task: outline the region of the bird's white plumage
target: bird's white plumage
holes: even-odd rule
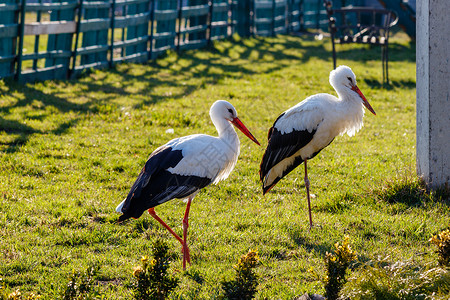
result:
[[[175,150],[181,150],[183,158],[175,167],[166,169],[171,173],[181,175],[191,175],[209,178],[214,184],[227,178],[236,164],[239,153],[239,141],[235,132],[236,139],[228,140],[228,139],[199,134],[180,138],[173,140],[166,145]]]
[[[352,136],[362,128],[363,122],[365,99],[359,94],[360,92],[356,85],[356,77],[350,68],[345,66],[341,66],[331,72],[329,80],[339,97],[323,93],[314,95],[307,98],[284,112],[282,116],[275,122],[274,127],[281,135],[286,135],[295,131],[298,132],[307,131],[310,133],[314,132],[312,139],[295,153],[283,159],[271,167],[266,172],[263,183],[264,187],[270,186],[277,178],[283,177],[283,173],[289,166],[293,165],[297,157],[301,156],[302,160],[309,159],[322,149],[329,145],[336,136],[346,134]],[[283,147],[281,144],[274,147]]]

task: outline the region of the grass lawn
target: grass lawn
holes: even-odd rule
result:
[[[241,154],[235,169],[228,179],[215,186],[209,186],[197,195],[191,207],[189,236],[192,264],[186,273],[181,272],[181,254],[171,268],[182,280],[172,297],[179,299],[216,299],[222,294],[220,282],[233,276],[233,264],[250,249],[257,249],[261,262],[256,270],[260,278],[257,299],[291,299],[306,292],[323,293],[324,259],[326,252],[332,252],[334,244],[348,235],[360,264],[382,257],[389,263],[412,259],[417,267],[437,261],[428,238],[449,226],[450,212],[448,200],[438,201],[424,195],[415,174],[415,45],[399,33],[392,41],[389,66],[391,87],[382,87],[380,49],[354,45],[338,47],[338,63],[350,66],[356,74],[359,87],[376,111],[377,117],[366,111],[364,128],[354,137],[340,136],[308,164],[311,184],[314,228],[309,230],[302,166],[290,174],[264,197],[258,175],[260,160],[267,144],[267,131],[280,113],[312,94],[323,92],[335,94],[327,79],[332,65],[329,39],[318,41],[311,37],[280,36],[275,38],[254,38],[217,42],[212,49],[169,54],[147,65],[123,64],[113,70],[95,71],[74,81],[51,81],[22,85],[8,81],[0,81],[0,276],[13,291],[18,288],[24,293],[33,291],[46,299],[60,299],[73,271],[85,271],[89,264],[99,265],[98,289],[105,299],[130,299],[133,267],[139,265],[141,256],[149,255],[152,242],[157,239],[165,239],[174,253],[180,254],[181,246],[171,235],[146,213],[139,219],[117,224],[116,205],[124,198],[150,153],[157,147],[176,137],[197,133],[217,134],[208,114],[210,105],[217,99],[228,99],[236,108],[241,119],[263,145],[258,147],[240,133]],[[185,204],[178,199],[155,208],[158,214],[180,234]],[[356,263],[354,270],[355,275],[361,270]]]

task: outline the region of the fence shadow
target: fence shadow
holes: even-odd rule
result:
[[[364,82],[368,85],[373,89],[380,89],[393,90],[394,88],[409,89],[415,89],[416,87],[416,82],[412,80],[390,80],[390,84],[388,85],[384,83],[383,83],[381,78],[379,79],[370,78],[368,79],[364,79]]]
[[[198,89],[208,85],[213,85],[225,78],[237,78],[254,75],[258,73],[270,73],[290,66],[293,60],[299,64],[306,63],[312,58],[318,58],[332,67],[331,53],[325,39],[322,43],[314,42],[314,36],[285,36],[281,38],[265,38],[257,37],[242,39],[236,36],[225,41],[214,43],[209,47],[210,55],[202,55],[203,51],[193,50],[182,52],[180,54],[170,51],[161,58],[148,62],[146,66],[140,67],[139,72],[134,72],[135,64],[120,64],[107,72],[87,73],[77,80],[61,81],[53,81],[23,85],[8,79],[3,82],[5,88],[0,90],[3,96],[8,98],[11,104],[0,106],[0,123],[2,130],[8,137],[0,141],[4,151],[15,152],[35,134],[42,134],[43,130],[17,120],[21,118],[44,122],[55,112],[64,113],[75,113],[68,119],[59,121],[50,132],[56,135],[61,135],[74,126],[87,114],[97,114],[101,105],[112,105],[115,98],[137,95],[142,95],[134,108],[156,103],[170,99],[178,99],[188,96]],[[392,59],[411,61],[414,47],[409,48],[403,45],[392,43]],[[367,60],[365,52],[358,49],[348,49],[343,53],[339,53],[340,57],[360,61]],[[393,87],[414,88],[415,82],[392,81]],[[381,88],[382,84],[375,79],[369,79],[365,82],[375,88]],[[260,63],[262,60],[268,64],[262,69],[255,70],[251,62]],[[176,91],[169,94],[161,91],[161,87],[175,88]],[[58,90],[65,84],[70,91],[70,95]],[[18,112],[21,116],[13,120],[7,116]],[[379,49],[369,49],[367,55],[372,55]],[[397,55],[397,51],[408,51],[408,55]],[[101,97],[96,98],[95,93],[102,93]],[[201,79],[192,83],[191,78]]]
[[[9,153],[18,151],[22,145],[26,144],[31,136],[37,134],[52,133],[58,135],[65,133],[71,127],[75,125],[76,120],[64,121],[57,125],[54,129],[47,131],[38,128],[34,128],[30,125],[26,124],[26,120],[38,121],[43,122],[55,111],[64,113],[71,112],[78,112],[85,113],[88,109],[88,104],[79,104],[71,102],[64,98],[51,93],[46,93],[32,85],[22,85],[7,79],[5,83],[8,88],[6,92],[2,92],[2,96],[6,98],[13,99],[12,104],[0,107],[0,114],[5,116],[19,114],[22,121],[6,119],[0,116],[0,128],[9,137],[5,140],[1,140],[0,145],[6,146],[3,151]],[[54,108],[51,110],[45,109],[50,106]]]

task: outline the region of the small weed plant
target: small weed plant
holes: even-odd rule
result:
[[[226,281],[222,282],[222,288],[225,294],[225,299],[234,300],[246,300],[253,299],[255,294],[257,290],[258,282],[258,277],[254,270],[258,263],[259,259],[257,251],[253,250],[249,250],[247,254],[242,256],[234,267],[236,274],[234,279],[230,281]]]
[[[98,266],[90,265],[83,273],[77,272],[73,272],[69,281],[64,290],[63,297],[64,300],[76,300],[91,299],[99,294],[95,287],[96,280],[100,267]]]
[[[334,253],[326,253],[325,262],[326,267],[327,275],[325,279],[325,286],[326,296],[328,300],[333,300],[338,299],[339,293],[343,286],[347,281],[347,270],[351,262],[355,260],[357,256],[356,252],[351,249],[349,242],[349,237],[346,235],[342,244],[336,243]]]
[[[150,260],[146,255],[141,258],[141,266],[134,267],[133,275],[135,282],[133,286],[133,290],[134,298],[141,300],[154,299],[159,300],[166,299],[170,294],[179,284],[179,279],[168,274],[168,270],[173,256],[169,253],[167,244],[161,240],[156,240],[152,247],[153,259]]]
[[[450,229],[448,229],[443,231],[429,239],[429,242],[433,244],[438,248],[436,251],[438,255],[438,261],[441,266],[445,266],[449,267],[450,265]]]

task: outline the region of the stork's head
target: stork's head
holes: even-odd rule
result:
[[[233,105],[227,101],[223,100],[218,100],[211,106],[210,111],[210,116],[213,118],[218,118],[225,119],[228,121],[232,122],[233,119],[237,117],[237,112]]]
[[[364,106],[371,112],[375,115],[377,115],[365,97],[357,86],[356,77],[350,67],[344,66],[339,66],[339,67],[331,71],[329,79],[330,83],[340,95],[350,95],[357,96],[361,101]]]
[[[210,116],[214,123],[218,120],[224,119],[232,124],[241,131],[248,137],[257,144],[260,145],[260,144],[257,140],[240,120],[237,115],[236,109],[228,101],[222,100],[217,100],[211,107],[210,112]]]

